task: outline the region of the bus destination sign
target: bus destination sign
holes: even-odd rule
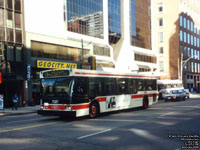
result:
[[[48,77],[46,78],[50,77],[48,78],[53,77],[62,77],[69,76],[70,72],[69,74],[69,70],[52,70],[54,71],[43,72],[43,77]]]

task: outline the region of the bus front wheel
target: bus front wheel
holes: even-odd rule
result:
[[[98,113],[99,113],[99,109],[97,103],[94,102],[90,104],[89,116],[90,118],[94,118],[97,117]]]

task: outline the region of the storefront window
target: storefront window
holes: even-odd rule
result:
[[[38,42],[32,41],[31,44],[31,53],[32,57],[42,57],[56,59],[64,60],[75,61],[81,61],[83,57],[83,60],[84,62],[88,62],[88,57],[90,54],[90,50],[84,49],[75,48],[71,47],[64,46],[51,44]]]

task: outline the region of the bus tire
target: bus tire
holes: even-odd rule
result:
[[[143,102],[143,109],[147,109],[149,106],[148,97],[144,97]]]
[[[91,119],[97,117],[97,116],[99,113],[99,107],[97,103],[98,102],[92,102],[90,105],[89,112],[89,116]]]

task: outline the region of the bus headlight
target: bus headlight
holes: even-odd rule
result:
[[[67,112],[68,111],[71,111],[73,109],[70,107],[66,107]]]

